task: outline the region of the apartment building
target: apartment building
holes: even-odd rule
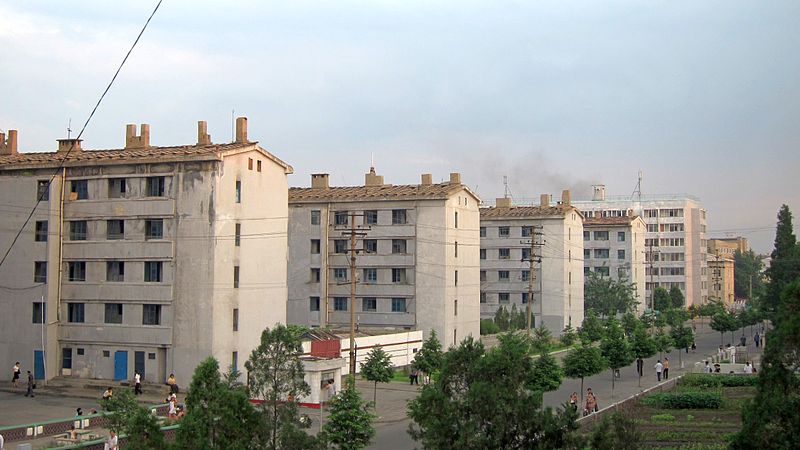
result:
[[[708,239],[708,255],[715,255],[730,259],[734,259],[736,251],[745,252],[750,249],[749,248],[748,240],[743,237],[733,237],[729,238],[712,238]]]
[[[555,335],[560,335],[565,326],[579,327],[583,320],[584,307],[583,250],[583,216],[571,204],[569,191],[563,191],[561,202],[551,205],[550,195],[542,194],[540,206],[514,206],[509,198],[498,198],[494,207],[480,208],[480,296],[481,318],[491,319],[502,305],[509,311],[515,304],[518,310],[527,311],[529,299],[529,289],[533,275],[532,325],[538,327],[543,324]],[[532,275],[530,260],[534,260]]]
[[[236,140],[231,143],[212,143],[205,122],[198,122],[198,141],[191,145],[161,147],[150,145],[150,125],[127,125],[125,148],[106,150],[86,150],[79,139],[59,139],[57,152],[17,152],[15,131],[0,148],[0,203],[5,211],[0,229],[0,247],[4,250],[10,246],[18,229],[22,231],[0,271],[0,307],[3,313],[0,329],[0,364],[10,367],[17,360],[40,379],[59,375],[119,380],[131,379],[136,369],[149,381],[163,382],[171,372],[187,384],[197,363],[209,356],[217,357],[222,367],[232,365],[241,370],[245,359],[259,343],[261,330],[286,319],[287,177],[293,168],[247,138],[247,118],[236,120]]]
[[[698,199],[687,195],[632,196],[606,197],[605,185],[595,185],[592,200],[577,201],[573,203],[584,215],[587,219],[598,218],[640,216],[646,224],[645,244],[646,280],[645,285],[646,289],[647,307],[651,306],[652,293],[655,287],[663,287],[668,290],[673,286],[679,287],[685,295],[687,305],[706,303],[708,299],[706,223],[706,212]]]
[[[583,222],[583,232],[584,248],[583,252],[584,268],[584,274],[588,279],[590,272],[617,280],[624,280],[633,284],[639,314],[644,312],[646,303],[645,292],[645,275],[646,271],[645,256],[645,243],[646,223],[638,216],[627,216],[623,217],[600,217],[586,218]]]
[[[724,256],[717,254],[713,254],[709,252],[708,259],[709,283],[709,298],[723,302],[725,306],[730,308],[734,306],[735,301],[734,272],[735,263],[733,257]]]
[[[431,174],[422,175],[421,183],[416,185],[388,185],[371,167],[363,186],[330,187],[328,174],[312,174],[311,188],[290,188],[289,193],[289,291],[288,322],[314,327],[349,327],[351,308],[355,308],[356,321],[359,328],[391,330],[422,330],[426,337],[435,329],[445,347],[459,342],[468,335],[479,337],[478,236],[480,198],[461,182],[459,173],[452,173],[448,182],[433,183]],[[350,270],[350,231],[351,226],[358,229],[355,274]],[[350,304],[351,277],[357,278],[356,304]]]

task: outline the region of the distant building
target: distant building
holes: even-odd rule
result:
[[[649,308],[654,287],[662,287],[668,290],[674,285],[684,292],[687,306],[705,303],[708,299],[706,223],[706,211],[696,198],[686,195],[643,196],[634,198],[629,196],[619,197],[606,197],[604,185],[595,185],[593,200],[572,202],[581,211],[587,219],[597,218],[641,216],[647,227],[645,238],[646,292]]]
[[[526,313],[529,299],[531,240],[537,242],[534,268],[535,272],[532,307],[532,325],[538,327],[543,323],[553,334],[559,335],[565,326],[579,327],[583,320],[584,307],[583,252],[583,218],[578,210],[570,204],[570,191],[564,191],[561,203],[550,205],[550,195],[543,195],[540,206],[514,206],[508,198],[497,199],[496,206],[481,208],[481,247],[480,254],[481,318],[491,319],[501,306],[510,311],[515,304],[517,309]]]
[[[747,239],[743,237],[738,237],[734,238],[710,238],[708,241],[708,255],[716,255],[725,258],[733,259],[735,255],[736,251],[745,252],[750,249],[749,248]]]
[[[709,299],[722,301],[729,308],[734,306],[735,300],[734,257],[720,256],[716,254],[709,254],[708,260],[709,276]]]
[[[645,275],[646,271],[645,256],[645,245],[646,223],[638,216],[627,216],[623,217],[597,217],[583,219],[583,244],[584,274],[588,278],[590,271],[617,280],[626,280],[634,285],[638,312],[643,313],[646,305],[645,288]]]
[[[289,192],[289,291],[288,322],[314,327],[347,327],[354,307],[358,327],[387,330],[422,330],[426,337],[435,329],[445,347],[458,343],[466,336],[479,337],[478,232],[480,198],[461,182],[460,174],[453,172],[447,182],[433,183],[431,174],[422,175],[421,183],[412,185],[388,185],[371,167],[363,186],[330,187],[328,174],[313,174],[311,188],[291,188]],[[365,234],[357,236],[356,274],[351,273],[349,229],[352,224]],[[350,303],[351,277],[357,280],[356,305]],[[355,213],[355,225],[350,221]]]
[[[127,127],[125,148],[109,150],[84,150],[79,139],[60,139],[57,152],[17,153],[15,132],[10,132],[7,143],[0,134],[0,202],[6,210],[0,221],[0,248],[8,249],[18,230],[23,230],[0,271],[0,308],[3,312],[0,330],[0,364],[10,367],[17,360],[41,379],[61,375],[130,381],[136,369],[150,382],[164,382],[171,372],[187,385],[198,362],[213,355],[223,368],[231,365],[241,370],[248,355],[259,343],[262,330],[286,319],[287,175],[293,168],[247,138],[247,119],[238,118],[235,143],[212,143],[204,122],[199,122],[197,144],[164,147],[150,146],[150,127],[143,124],[137,136],[135,124]],[[33,210],[30,222],[23,227],[26,217]]]

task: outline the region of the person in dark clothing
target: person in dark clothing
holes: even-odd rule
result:
[[[636,361],[637,372],[640,377],[643,376],[643,360],[640,356]]]
[[[27,370],[27,390],[25,396],[28,397],[35,397],[33,391],[35,384],[33,376],[31,372]]]

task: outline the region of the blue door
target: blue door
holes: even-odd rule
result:
[[[116,351],[114,357],[114,381],[125,380],[128,378],[128,358],[127,351]]]
[[[34,379],[44,379],[45,377],[44,352],[45,351],[39,350],[34,350]]]

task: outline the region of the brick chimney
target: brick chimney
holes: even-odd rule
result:
[[[512,199],[508,197],[505,197],[501,198],[496,198],[495,206],[499,208],[508,208],[512,206]]]
[[[421,177],[421,185],[425,186],[429,186],[433,184],[432,175],[433,174],[422,174]]]
[[[329,189],[329,174],[325,173],[319,173],[317,174],[311,174],[311,188],[320,189]]]
[[[249,142],[247,134],[247,117],[238,117],[236,120],[236,136],[235,143],[245,143]]]
[[[365,174],[365,186],[384,186],[384,177],[377,175],[374,167],[370,167],[369,173]]]
[[[456,172],[452,173],[450,173],[450,183],[453,184],[461,184],[461,180],[460,173]]]
[[[549,207],[550,205],[551,198],[550,194],[541,194],[540,197],[540,206],[543,207]]]
[[[571,194],[570,190],[563,190],[562,193],[562,202],[561,200],[562,205],[567,206],[571,206]]]
[[[15,155],[18,153],[17,148],[17,130],[8,130],[8,135],[7,140],[5,133],[0,133],[0,155]]]
[[[82,139],[57,139],[58,144],[58,148],[57,153],[67,152],[72,152],[81,151],[81,145]]]
[[[198,137],[197,144],[198,146],[203,145],[209,145],[212,143],[210,134],[207,133],[207,125],[206,121],[198,121]]]
[[[136,135],[136,124],[128,124],[126,127],[126,140],[125,149],[138,149],[150,147],[150,128],[149,124],[140,124],[140,134]]]

